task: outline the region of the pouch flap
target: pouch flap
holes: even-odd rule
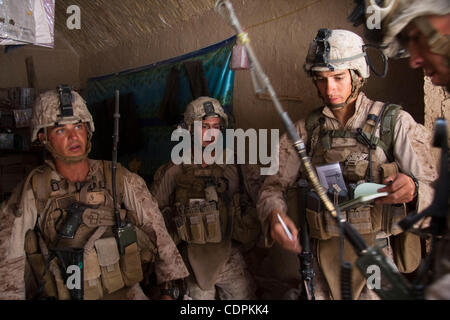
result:
[[[101,272],[96,251],[94,250],[88,250],[90,251],[85,251],[84,256],[84,272],[83,276],[85,281],[96,279],[100,276]]]
[[[103,267],[106,266],[112,265],[118,262],[120,258],[120,255],[118,250],[117,243],[115,238],[111,237],[112,238],[107,238],[99,239],[95,241],[95,247],[97,252],[99,265]]]

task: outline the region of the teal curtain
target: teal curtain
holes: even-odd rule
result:
[[[207,85],[211,96],[219,100],[232,120],[232,109],[234,78],[234,71],[229,68],[232,52],[232,48],[236,41],[236,37],[234,36],[221,42],[194,52],[146,66],[109,75],[88,79],[85,94],[86,101],[95,121],[100,122],[105,116],[105,110],[98,106],[109,100],[109,110],[112,106],[116,89],[120,91],[121,98],[121,123],[119,132],[119,161],[128,168],[140,174],[149,184],[152,180],[153,175],[157,168],[163,164],[169,162],[171,149],[177,143],[170,141],[171,134],[176,126],[160,118],[160,107],[165,91],[167,78],[173,67],[179,69],[179,89],[177,93],[174,118],[181,119],[186,106],[193,99],[188,80],[183,64],[188,61],[200,61],[207,81]],[[122,145],[130,139],[129,132],[124,131],[122,121],[131,115],[122,112],[129,110],[129,106],[122,106],[122,95],[127,95],[129,100],[133,101],[133,114],[136,118],[135,141],[139,140],[139,145],[130,151],[127,145]],[[112,145],[112,124],[110,124],[111,132],[94,132],[93,147],[90,157],[107,159],[111,158],[111,153],[99,152],[106,145]],[[120,152],[122,150],[129,150],[126,152]]]

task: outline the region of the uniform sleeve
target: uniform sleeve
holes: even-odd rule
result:
[[[170,198],[176,187],[176,182],[175,177],[182,172],[181,168],[178,166],[172,165],[174,166],[169,166],[165,168],[164,172],[160,172],[160,177],[154,180],[154,182],[151,187],[152,193],[156,199],[159,207],[161,210],[166,207],[170,206]]]
[[[250,164],[242,164],[241,167],[245,189],[247,193],[250,197],[254,205],[256,204],[258,200],[259,192],[263,184],[265,176],[261,175],[260,166],[255,164],[256,165]]]
[[[419,182],[419,187],[417,201],[417,211],[420,212],[431,204],[434,196],[434,190],[432,186],[438,175],[437,170],[437,158],[431,147],[432,140],[431,133],[426,128],[421,125],[416,123],[410,114],[404,111],[400,111],[396,123],[394,130],[393,144],[394,146],[393,150],[395,159],[399,167],[401,172],[410,175],[412,174]]]
[[[158,252],[158,256],[155,263],[155,270],[158,284],[164,282],[183,278],[188,276],[188,272],[183,260],[167,230],[156,200],[150,193],[143,179],[137,175],[124,169],[124,203],[127,209],[136,211],[140,225],[143,231],[150,235],[152,239],[155,239]]]
[[[26,258],[24,249],[25,235],[28,230],[33,229],[37,218],[37,211],[35,203],[34,195],[31,188],[22,192],[22,183],[13,192],[9,200],[3,202],[0,207],[0,299],[26,299],[25,284],[25,260]]]
[[[297,153],[292,144],[292,142],[288,137],[286,133],[280,138],[279,159],[279,171],[274,175],[266,177],[260,192],[257,207],[258,215],[262,225],[262,229],[266,240],[266,245],[271,245],[272,241],[270,237],[268,216],[275,210],[287,213],[287,206],[285,197],[285,193],[288,187],[294,183],[298,179],[301,163]],[[304,121],[296,122],[296,128],[305,143],[306,140],[306,133]]]
[[[237,167],[234,165],[228,165],[225,167],[224,174],[224,178],[227,180],[228,184],[227,193],[229,198],[231,199],[235,193],[239,192],[239,176]]]

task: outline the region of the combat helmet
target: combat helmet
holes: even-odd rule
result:
[[[91,147],[91,141],[92,135],[95,130],[93,119],[89,111],[83,98],[69,86],[61,85],[55,90],[50,90],[43,93],[37,98],[33,109],[31,121],[31,142],[38,140],[38,134],[42,129],[45,136],[43,143],[47,149],[51,152],[53,156],[65,161],[74,162],[84,159],[90,151]],[[59,125],[71,124],[86,123],[88,134],[88,142],[85,155],[77,157],[64,157],[56,153],[48,139],[47,132],[47,128]]]
[[[392,58],[403,58],[409,55],[404,43],[401,39],[401,32],[411,21],[422,32],[427,39],[431,52],[442,55],[447,57],[447,65],[450,58],[450,36],[441,34],[433,27],[425,16],[430,15],[445,15],[450,13],[450,5],[449,0],[359,0],[359,3],[352,13],[349,18],[356,26],[367,21],[366,26],[367,37],[383,47],[386,55]],[[379,19],[377,27],[373,22],[373,18]],[[369,22],[375,25],[369,27]]]
[[[361,37],[351,31],[338,29],[332,30],[325,28],[321,28],[318,32],[316,36],[310,44],[304,67],[305,70],[310,77],[314,76],[314,72],[330,71],[345,70],[349,70],[352,78],[352,92],[345,102],[338,105],[329,106],[335,108],[339,108],[345,106],[352,98],[356,97],[365,80],[370,76],[370,68],[367,59],[367,55],[365,49],[365,45]]]
[[[228,125],[228,117],[224,111],[219,101],[216,99],[209,97],[203,96],[194,100],[188,104],[184,113],[184,122],[188,130],[192,132],[194,121],[202,121],[206,117],[213,116],[220,117],[222,121],[222,125],[225,129]]]

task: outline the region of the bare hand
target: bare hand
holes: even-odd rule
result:
[[[270,232],[272,239],[285,249],[293,252],[300,253],[301,251],[301,247],[297,239],[298,233],[297,229],[295,225],[291,219],[284,213],[280,213],[280,217],[284,222],[292,235],[292,240],[290,240],[283,228],[283,227],[277,217],[277,210],[271,213]]]
[[[377,190],[379,192],[389,192],[388,196],[380,198],[375,200],[375,204],[393,204],[406,203],[411,202],[414,198],[415,184],[412,178],[407,175],[399,172],[396,176],[390,176],[383,181],[387,186]]]

